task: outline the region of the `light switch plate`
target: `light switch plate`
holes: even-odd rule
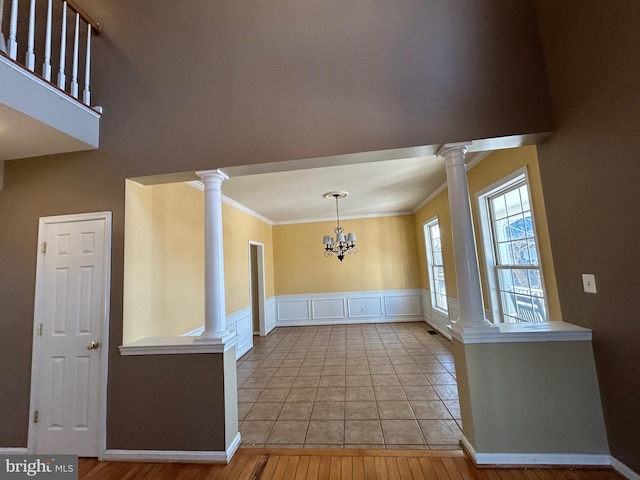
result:
[[[585,293],[591,293],[596,294],[597,292],[595,277],[595,275],[591,274],[582,274],[582,278],[583,288]]]

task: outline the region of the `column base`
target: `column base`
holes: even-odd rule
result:
[[[208,335],[206,331],[198,337],[194,337],[193,343],[196,344],[222,345],[235,344],[236,336],[235,332],[233,332],[226,330],[222,332],[217,332],[209,334]]]
[[[483,325],[474,325],[470,326],[465,324],[453,323],[447,326],[451,335],[464,343],[464,341],[470,337],[474,338],[485,335],[498,334],[500,333],[500,327],[487,321],[487,323]]]

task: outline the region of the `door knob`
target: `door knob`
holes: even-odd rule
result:
[[[98,349],[100,346],[100,342],[95,340],[93,341],[87,345],[87,349],[89,350]]]

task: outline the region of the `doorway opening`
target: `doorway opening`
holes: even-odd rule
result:
[[[267,334],[266,327],[265,302],[265,286],[264,263],[264,244],[258,242],[250,241],[249,246],[250,285],[250,297],[253,335],[265,336]]]

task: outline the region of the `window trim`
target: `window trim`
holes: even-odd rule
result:
[[[493,323],[504,323],[499,287],[497,262],[491,221],[490,208],[486,200],[524,180],[529,194],[530,208],[532,216],[532,226],[536,241],[536,250],[543,294],[543,300],[548,322],[550,321],[547,291],[542,259],[539,246],[540,239],[536,224],[536,218],[527,167],[523,166],[479,191],[475,195],[478,215],[480,234],[483,250],[484,262],[491,319]]]
[[[427,274],[429,280],[431,303],[431,308],[439,313],[448,317],[449,312],[448,299],[448,294],[445,293],[446,303],[446,308],[443,308],[437,304],[435,286],[435,281],[433,273],[434,264],[433,263],[433,255],[431,242],[430,227],[437,224],[439,229],[441,228],[438,215],[423,223],[423,234],[426,252]],[[444,257],[443,259],[441,267],[443,271],[443,278],[445,274],[444,261]],[[445,280],[445,290],[447,290],[446,285],[446,277]],[[440,237],[442,240],[442,233]]]

